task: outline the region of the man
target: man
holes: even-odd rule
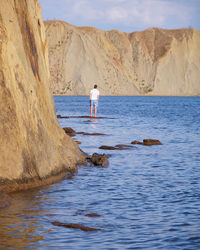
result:
[[[90,115],[92,118],[93,110],[93,106],[94,108],[94,114],[96,118],[96,116],[97,110],[99,98],[99,89],[98,91],[97,86],[95,83],[94,87],[90,92],[90,97],[89,95],[90,101]]]

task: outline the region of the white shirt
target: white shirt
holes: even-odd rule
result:
[[[90,91],[91,100],[98,100],[99,93],[98,89],[95,88]]]

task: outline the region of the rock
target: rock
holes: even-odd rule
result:
[[[144,143],[134,140],[136,141],[132,141],[131,144],[142,144]]]
[[[84,116],[62,116],[58,118],[70,119],[71,118],[81,118],[94,119],[105,119],[105,117],[98,117]],[[106,118],[109,119],[114,119],[112,118]]]
[[[57,118],[61,118],[61,115],[57,115]]]
[[[73,137],[77,134],[75,130],[74,130],[70,127],[64,127],[63,129],[67,135],[70,135],[68,136]]]
[[[61,226],[67,228],[79,229],[83,231],[99,231],[103,229],[89,227],[78,224],[68,223],[70,224],[64,223],[63,223],[55,221],[56,222],[52,222],[53,225],[56,226]]]
[[[123,149],[128,149],[134,147],[130,145],[120,144],[119,144],[115,146],[116,148]]]
[[[75,133],[75,129],[74,131],[71,127],[65,127],[63,128],[66,133]]]
[[[104,154],[92,153],[94,154],[90,157],[87,157],[88,162],[93,165],[95,166],[99,166],[106,167],[109,165],[108,156]]]
[[[151,139],[144,139],[143,141],[143,145],[149,146],[154,145],[162,145],[162,144],[159,140]]]
[[[83,133],[83,135],[87,135],[96,136],[106,135],[102,133]]]
[[[123,150],[130,149],[132,146],[131,145],[119,144],[117,145],[113,147],[114,146],[109,146],[103,145],[99,147],[99,149],[108,150]]]
[[[49,89],[49,68],[47,44],[40,6],[37,0],[25,0],[15,1],[1,1],[0,8],[0,190],[11,191],[30,188],[51,183],[63,177],[68,173],[72,173],[77,171],[77,164],[85,161],[85,155],[71,138],[66,135],[60,126],[56,117],[54,101]],[[12,16],[12,22],[8,21]]]
[[[53,94],[78,95],[87,95],[92,87],[94,82],[101,83],[101,95],[163,95],[168,96],[173,95],[177,96],[200,95],[200,68],[199,63],[200,45],[200,30],[189,28],[172,30],[156,28],[150,28],[146,30],[129,33],[121,32],[117,30],[105,31],[90,27],[77,27],[62,21],[54,20],[46,21],[45,25],[48,42],[50,71],[51,75],[51,90]]]
[[[91,213],[89,214],[85,214],[85,216],[90,217],[100,217],[101,215],[95,213]]]
[[[110,146],[103,145],[99,147],[99,149],[110,150],[120,150],[120,148],[111,146]]]
[[[147,146],[158,145],[162,145],[162,144],[159,140],[153,139],[144,139],[143,142],[136,141],[132,141],[131,144],[138,144]]]

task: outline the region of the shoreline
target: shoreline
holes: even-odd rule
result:
[[[101,95],[101,97],[200,97],[200,95]],[[57,96],[61,96],[76,97],[80,97],[78,96],[85,97],[89,97],[89,95],[72,95],[58,94],[54,94],[51,96],[55,97],[54,96],[56,97]]]

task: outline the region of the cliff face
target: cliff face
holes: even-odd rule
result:
[[[46,21],[45,26],[48,44],[51,81],[51,90],[53,94],[80,95],[88,95],[90,90],[96,82],[102,95],[200,95],[200,31],[193,29],[167,30],[152,28],[141,32],[125,33],[116,30],[108,31],[103,31],[90,27],[76,27],[61,21]]]
[[[60,176],[67,171],[71,172],[76,171],[76,164],[84,158],[78,147],[64,132],[60,127],[57,121],[54,104],[49,89],[49,79],[48,56],[45,36],[45,32],[41,16],[41,11],[37,0],[9,0],[0,5],[0,189],[9,190],[23,189],[55,181],[58,175]]]

